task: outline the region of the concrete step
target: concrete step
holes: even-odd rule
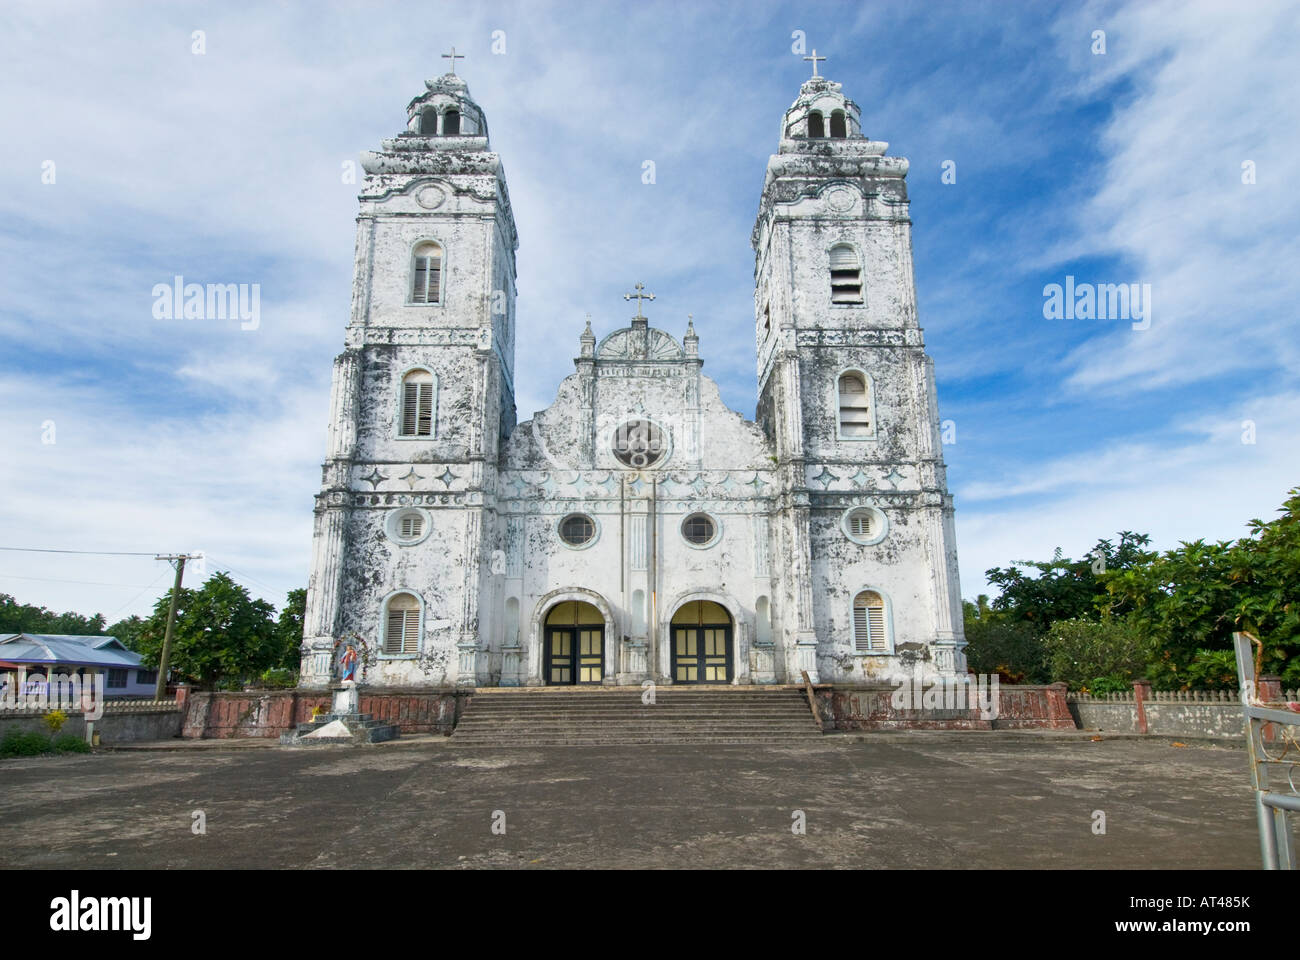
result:
[[[558,717],[597,721],[604,718],[634,717],[785,717],[801,719],[812,715],[807,708],[792,708],[785,710],[764,709],[744,710],[711,710],[704,706],[694,706],[690,709],[674,708],[670,706],[655,706],[646,709],[629,707],[622,710],[607,708],[600,710],[566,710],[557,708],[545,709],[514,710],[492,709],[477,710],[471,707],[464,712],[465,717],[512,717],[529,718]]]
[[[808,736],[710,736],[688,735],[660,736],[636,736],[601,738],[560,737],[522,738],[504,742],[495,738],[466,738],[454,737],[453,742],[458,746],[500,749],[517,747],[556,746],[617,746],[650,744],[663,745],[686,744],[728,744],[737,745],[760,744],[795,744],[821,740],[821,735],[815,732]]]
[[[797,743],[821,737],[803,693],[796,689],[744,690],[660,690],[653,705],[642,703],[640,690],[563,690],[494,692],[472,696],[451,739],[458,744],[489,747],[560,745],[599,745],[677,743]]]

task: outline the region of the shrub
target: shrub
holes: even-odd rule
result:
[[[10,730],[0,742],[0,757],[12,757],[35,756],[50,752],[51,744],[48,736],[35,732],[25,732],[17,730]]]
[[[1063,681],[1073,689],[1094,688],[1098,680],[1114,689],[1114,684],[1127,685],[1144,674],[1146,662],[1145,651],[1136,631],[1123,619],[1105,618],[1097,622],[1082,620],[1065,620],[1054,623],[1044,638],[1050,676],[1053,681]]]
[[[84,739],[72,734],[65,734],[53,740],[53,747],[56,752],[63,753],[91,753],[91,747]]]
[[[1131,680],[1121,676],[1105,676],[1095,678],[1083,687],[1084,691],[1097,696],[1102,696],[1114,693],[1128,693],[1133,689]]]
[[[1182,678],[1189,689],[1233,689],[1238,686],[1238,682],[1235,654],[1233,650],[1212,650],[1198,649]]]
[[[272,668],[263,672],[260,679],[263,686],[270,689],[288,689],[298,686],[298,672],[288,668]]]
[[[1007,622],[982,618],[967,617],[965,626],[968,645],[965,652],[970,669],[979,674],[998,674],[1004,682],[1042,683],[1047,681],[1046,651],[1041,631],[1034,624],[1024,621]]]
[[[44,725],[48,728],[51,734],[57,734],[66,723],[68,718],[65,712],[58,709],[50,711],[44,715],[43,720]]]

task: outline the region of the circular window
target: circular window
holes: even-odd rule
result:
[[[717,539],[717,524],[709,515],[701,513],[689,515],[682,523],[681,531],[684,538],[689,544],[698,547],[705,547],[710,545]]]
[[[648,420],[634,420],[623,423],[614,430],[611,443],[613,454],[623,465],[636,469],[642,469],[654,466],[666,456],[667,444],[664,432],[659,426]]]
[[[402,545],[412,545],[423,541],[430,533],[429,519],[425,511],[412,508],[395,510],[389,514],[385,527],[386,535],[395,542]]]
[[[866,506],[852,507],[844,513],[841,522],[842,530],[851,541],[865,546],[880,542],[886,534],[888,524],[883,512],[874,507]]]
[[[584,514],[571,514],[562,519],[558,528],[560,539],[566,544],[572,547],[584,547],[590,545],[596,537],[596,524],[593,518]]]

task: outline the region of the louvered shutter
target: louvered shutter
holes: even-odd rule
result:
[[[853,512],[850,517],[850,529],[852,534],[857,537],[868,538],[872,535],[872,513],[863,510]]]
[[[435,243],[425,243],[416,248],[413,264],[411,302],[435,304],[439,302],[441,274],[441,248]]]
[[[870,631],[871,650],[876,651],[882,651],[886,650],[883,603],[867,608]]]
[[[871,423],[869,403],[865,382],[861,377],[855,374],[845,374],[839,380],[840,431],[843,436],[849,437],[870,435]]]
[[[418,652],[419,609],[410,609],[405,612],[405,617],[402,640],[402,653],[411,654]]]
[[[416,432],[418,436],[432,436],[433,412],[433,384],[428,382],[418,384],[419,389],[418,404],[418,414]]]
[[[866,652],[870,650],[870,639],[867,620],[867,611],[865,607],[859,606],[855,603],[853,614],[854,620],[854,627],[855,649],[860,652]]]
[[[440,295],[441,257],[430,257],[427,262],[427,274],[428,278],[425,303],[438,304]]]
[[[885,629],[883,600],[880,595],[873,592],[865,592],[855,597],[853,613],[854,644],[857,652],[885,652],[887,648]]]
[[[832,248],[830,252],[830,265],[832,271],[857,270],[858,266],[857,255],[851,247],[841,245]]]
[[[423,257],[416,257],[415,262],[412,293],[412,303],[426,303],[428,284],[428,259]]]
[[[404,615],[405,611],[398,609],[390,609],[387,620],[387,626],[384,649],[386,653],[392,654],[402,652],[402,642]]]
[[[402,425],[401,432],[403,436],[416,436],[418,402],[421,385],[415,382],[406,382],[403,386],[403,396]]]
[[[861,303],[861,273],[857,254],[851,247],[844,245],[837,245],[830,250],[831,298],[833,303]]]

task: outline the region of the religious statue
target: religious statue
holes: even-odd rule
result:
[[[341,682],[355,682],[359,657],[355,646],[351,643],[345,643],[342,647],[338,659],[338,671]]]

